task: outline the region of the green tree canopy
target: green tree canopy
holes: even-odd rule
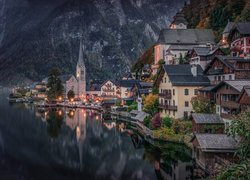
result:
[[[58,68],[54,68],[50,70],[48,80],[47,86],[49,90],[47,91],[47,95],[49,100],[54,100],[58,98],[59,97],[63,97],[64,89],[64,88],[61,81],[59,77],[61,74],[60,70]]]
[[[215,111],[215,107],[213,102],[207,98],[206,98],[202,96],[199,96],[192,98],[191,102],[193,109],[195,113],[213,113]]]

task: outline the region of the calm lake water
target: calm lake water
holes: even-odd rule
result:
[[[117,121],[108,120],[102,121],[102,115],[90,110],[76,109],[54,109],[39,111],[31,105],[25,104],[10,104],[5,97],[9,94],[0,89],[0,179],[35,179],[48,180],[52,179],[61,180],[68,179],[72,180],[77,179],[107,179],[111,180],[126,179],[130,180],[135,179],[151,180],[158,179],[192,179],[192,174],[191,151],[184,146],[173,144],[159,143],[154,147],[144,142],[140,136],[131,130],[128,130],[129,126]]]

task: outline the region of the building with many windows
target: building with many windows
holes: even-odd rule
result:
[[[160,110],[161,117],[169,116],[178,119],[185,118],[189,118],[191,114],[192,110],[191,99],[197,95],[198,91],[201,87],[210,85],[209,79],[207,77],[203,76],[202,69],[198,64],[198,66],[194,65],[192,66],[188,64],[183,64],[181,65],[164,65],[159,74],[156,80],[156,85],[159,89],[159,100],[160,106],[161,112]]]

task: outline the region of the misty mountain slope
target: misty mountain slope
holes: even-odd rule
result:
[[[87,68],[87,76],[88,80],[112,78],[120,77],[123,73],[127,71],[142,52],[153,44],[157,40],[160,29],[166,27],[172,19],[173,16],[183,5],[184,0],[178,0],[174,1],[168,0],[91,0],[84,1],[78,0],[44,0],[41,2],[37,0],[0,0],[0,82],[2,83],[19,81],[24,79],[39,80],[46,76],[48,71],[52,67],[58,67],[62,69],[64,73],[74,73],[79,47],[79,41],[82,36],[84,44],[85,61]]]

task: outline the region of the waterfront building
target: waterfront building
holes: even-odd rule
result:
[[[125,79],[119,81],[120,91],[121,92],[120,96],[122,99],[131,98],[133,96],[132,89],[132,88],[134,85],[139,83],[139,81],[134,79],[128,79],[124,80]]]
[[[225,167],[225,165],[237,161],[237,157],[235,155],[238,146],[238,142],[232,137],[227,135],[228,134],[195,134],[191,141],[193,145],[193,158],[195,159],[196,165],[203,169],[204,170],[211,175],[213,174],[217,174],[221,168]]]
[[[193,110],[192,108],[191,101],[192,98],[198,96],[198,91],[201,87],[210,85],[209,79],[207,77],[203,76],[203,72],[201,67],[196,65],[183,64],[181,65],[163,65],[156,80],[156,85],[159,90],[159,97],[160,111],[161,117],[169,116],[178,119],[184,118],[188,118]]]
[[[120,98],[120,88],[118,83],[111,80],[107,80],[100,86],[101,88],[101,97],[104,99],[109,99]]]
[[[228,125],[231,121],[234,115],[239,114],[240,112],[240,105],[237,101],[239,97],[241,92],[245,86],[250,86],[250,80],[232,80],[230,81],[224,81],[220,83],[212,89],[215,93],[216,101],[216,113],[220,115],[226,123]]]
[[[234,56],[246,57],[250,57],[250,22],[236,22],[232,27],[229,34],[228,35],[228,40],[230,44],[231,55]]]
[[[206,68],[207,64],[209,64],[216,55],[224,55],[224,52],[218,47],[194,47],[189,53],[188,51],[188,55],[190,58],[190,62],[188,62],[192,65],[200,65],[203,70]]]
[[[197,133],[205,133],[222,134],[224,131],[224,122],[218,114],[208,114],[196,113],[192,113],[192,131],[194,134]]]
[[[134,84],[131,90],[132,92],[133,98],[136,99],[139,97],[142,97],[143,95],[145,96],[152,92],[153,84],[154,83],[148,82],[144,82],[140,81],[139,83]]]
[[[71,90],[73,90],[75,94],[76,98],[78,98],[82,99],[86,97],[86,69],[84,61],[83,52],[83,45],[81,40],[80,44],[78,61],[76,67],[76,73],[75,75],[71,75],[65,82],[64,84],[65,92],[65,96]]]

